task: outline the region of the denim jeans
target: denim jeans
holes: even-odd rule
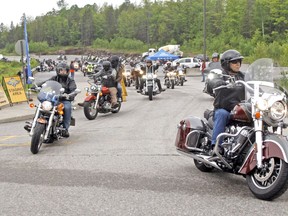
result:
[[[216,139],[219,134],[225,132],[225,128],[229,121],[230,117],[230,112],[224,109],[216,109],[214,112],[214,122],[212,138],[212,145],[215,145],[216,143]],[[220,139],[219,142],[219,144],[221,144],[223,139]]]
[[[66,128],[68,130],[70,125],[72,112],[72,106],[70,101],[62,101],[62,102],[64,105],[64,115],[63,120],[64,120],[63,124],[64,128]]]
[[[117,84],[117,98],[122,98],[122,87],[119,81]]]

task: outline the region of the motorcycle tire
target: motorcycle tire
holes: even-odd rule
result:
[[[94,101],[85,101],[83,105],[84,110],[84,114],[87,119],[89,120],[93,120],[97,117],[98,113],[98,110],[93,109],[94,106],[96,101],[92,100]]]
[[[34,132],[32,136],[30,150],[33,154],[37,154],[39,151],[43,142],[44,142],[45,126],[44,124],[37,123],[34,129]]]
[[[182,87],[184,83],[184,79],[181,79],[180,83],[181,85]]]
[[[279,158],[270,158],[263,161],[263,170],[256,168],[250,173],[246,175],[246,179],[248,186],[250,190],[254,195],[256,197],[262,200],[273,200],[281,195],[287,190],[288,186],[288,164]]]
[[[171,89],[174,89],[175,85],[175,83],[173,79],[171,82]]]
[[[150,102],[152,99],[153,101],[153,86],[148,86],[148,94]]]
[[[214,168],[208,165],[207,165],[204,163],[198,160],[194,159],[194,163],[197,169],[201,171],[202,172],[211,172]]]

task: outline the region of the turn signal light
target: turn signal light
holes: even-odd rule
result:
[[[258,119],[260,119],[261,115],[261,113],[260,112],[256,112],[255,114],[255,118]]]
[[[35,106],[35,104],[34,103],[30,103],[29,106],[30,108],[34,108]]]
[[[61,103],[57,106],[57,112],[61,115],[65,114],[64,113],[63,108],[64,110],[64,105],[65,104]]]

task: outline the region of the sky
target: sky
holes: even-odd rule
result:
[[[8,0],[4,2],[6,3],[1,4],[0,23],[2,23],[6,26],[10,27],[11,21],[13,21],[14,26],[19,23],[22,16],[25,12],[26,18],[31,17],[34,19],[37,16],[45,15],[47,12],[52,11],[53,8],[58,10],[57,3],[58,0]],[[88,4],[92,4],[96,3],[97,5],[102,6],[104,2],[111,4],[116,7],[122,4],[125,0],[65,0],[69,7],[76,4],[78,7],[82,7]],[[135,3],[140,2],[140,0],[130,0],[131,3]]]

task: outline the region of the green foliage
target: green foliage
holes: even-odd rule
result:
[[[39,53],[43,52],[42,53],[47,51],[48,48],[49,50],[49,46],[47,42],[46,41],[44,42],[30,42],[29,45],[29,51],[32,53]]]

